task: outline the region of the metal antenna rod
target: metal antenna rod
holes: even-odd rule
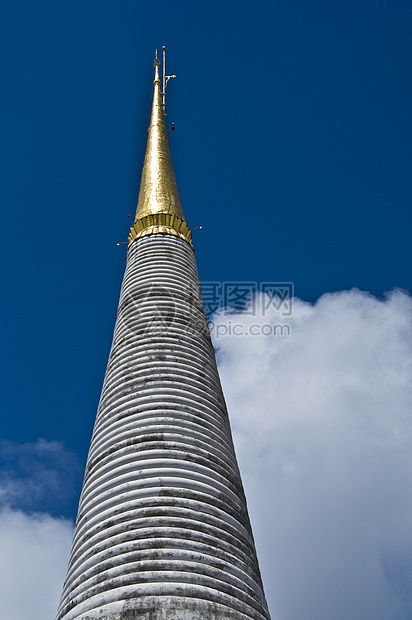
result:
[[[163,64],[162,62],[163,68],[163,81],[162,96],[162,100],[163,110],[165,113],[165,106],[166,86],[166,67],[165,69],[166,63],[166,46],[162,46],[163,58]]]
[[[168,76],[166,74],[166,46],[162,46],[163,58],[163,84],[162,99],[162,103],[164,114],[165,112],[166,90],[167,82],[168,84],[169,79],[174,78],[176,78],[176,75],[172,75]]]

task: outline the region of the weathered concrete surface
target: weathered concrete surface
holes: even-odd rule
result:
[[[157,234],[136,239],[130,247],[113,340],[88,458],[69,566],[57,620],[212,620],[250,618],[262,620],[268,616],[243,490],[235,456],[226,409],[202,304],[193,250],[186,241],[171,235]]]

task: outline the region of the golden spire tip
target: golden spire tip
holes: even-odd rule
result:
[[[161,84],[159,73],[160,60],[156,50],[154,62],[155,72],[153,101],[151,118],[148,133],[148,138],[135,219],[130,231],[129,240],[131,244],[136,237],[160,233],[178,236],[191,243],[191,232],[185,220],[179,196],[173,169],[165,123],[162,97]],[[176,76],[163,76],[164,83],[167,78]],[[164,54],[165,48],[162,48]]]

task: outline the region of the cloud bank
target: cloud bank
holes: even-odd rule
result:
[[[73,531],[73,527],[70,521],[56,518],[43,514],[27,515],[22,512],[5,508],[0,513],[0,601],[1,617],[8,620],[45,620],[54,618],[60,597],[62,585],[66,570]]]
[[[0,508],[5,506],[30,512],[39,511],[68,516],[76,510],[82,473],[78,457],[73,453],[66,449],[61,442],[40,439],[35,443],[19,444],[0,440]]]
[[[412,300],[406,293],[395,291],[382,301],[357,290],[323,295],[314,306],[295,299],[292,316],[284,317],[273,305],[263,317],[243,314],[214,315],[215,337],[220,371],[246,491],[268,600],[273,620],[407,620],[412,616]],[[250,329],[251,325],[289,325],[290,335],[266,328],[267,336],[252,336]],[[216,325],[228,326],[243,325],[243,336],[216,337]]]
[[[73,522],[37,510],[49,510],[57,515],[72,503],[79,467],[77,457],[63,447],[61,443],[41,440],[30,444],[18,444],[0,441],[0,617],[9,620],[44,620],[55,617],[68,560],[73,532]]]

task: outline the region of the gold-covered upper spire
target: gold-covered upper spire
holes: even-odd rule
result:
[[[185,220],[180,200],[173,169],[163,111],[161,85],[159,74],[159,60],[156,55],[154,63],[155,71],[153,103],[145,157],[143,167],[135,220],[129,235],[129,245],[136,237],[159,233],[167,233],[182,237],[190,243],[191,239],[191,232]]]

